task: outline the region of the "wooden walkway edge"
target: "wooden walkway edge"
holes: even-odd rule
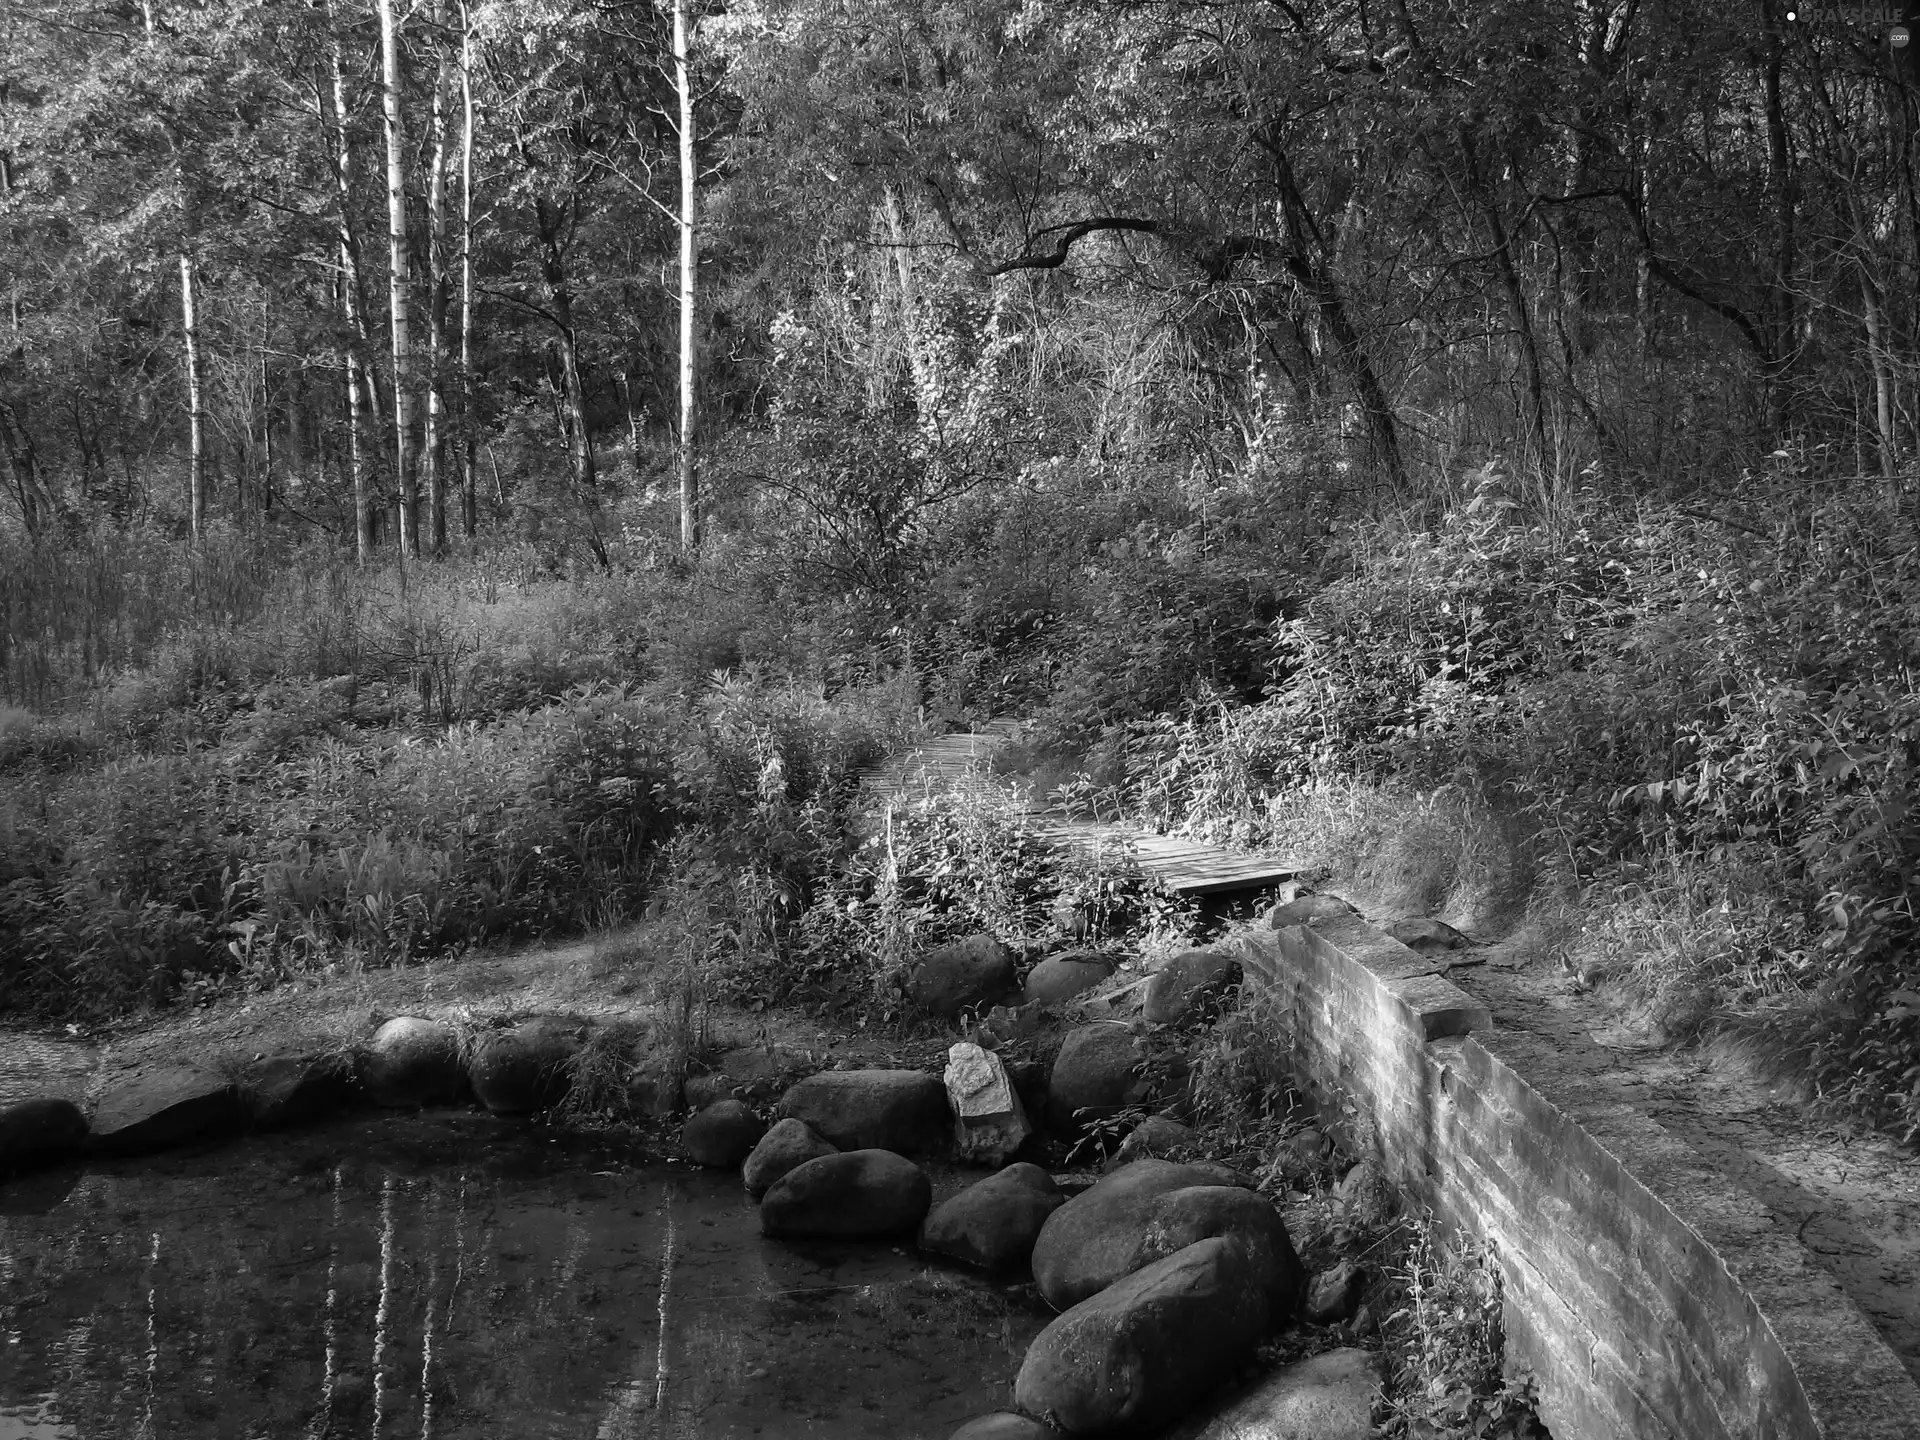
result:
[[[1021,805],[1032,819],[1037,834],[1063,845],[1089,851],[1116,844],[1128,845],[1141,867],[1179,895],[1196,896],[1268,888],[1298,876],[1301,867],[1291,859],[1234,850],[1179,837],[1153,833],[1135,826],[1074,820],[1036,801],[1029,788],[994,775],[991,763],[1013,728],[1011,722],[994,722],[980,732],[938,736],[862,774],[861,787],[870,804],[928,793],[998,789]]]

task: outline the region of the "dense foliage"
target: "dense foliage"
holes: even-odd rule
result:
[[[1911,1130],[1920,1120],[1920,977],[1913,955],[1916,559],[1916,78],[1886,5],[1333,4],[743,0],[694,6],[692,169],[684,161],[669,16],[662,7],[517,0],[412,7],[383,67],[376,5],[20,0],[0,17],[0,480],[0,927],[12,995],[103,1009],[210,972],[417,951],[596,920],[658,897],[666,869],[718,896],[724,944],[789,968],[736,968],[747,986],[788,984],[837,946],[874,958],[1011,901],[948,893],[856,846],[841,822],[848,767],[912,725],[1025,715],[1024,753],[1069,803],[1252,844],[1274,839],[1329,785],[1432,798],[1523,823],[1556,884],[1680,917],[1642,931],[1598,925],[1681,1030],[1746,1019],[1793,1041],[1828,1091]],[[675,516],[677,243],[690,218],[701,240],[693,308],[705,544],[680,554]],[[910,819],[915,855],[958,863],[986,817]],[[1072,878],[1017,851],[979,882],[1041,897]]]

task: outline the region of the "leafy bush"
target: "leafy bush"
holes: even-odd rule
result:
[[[1547,1433],[1534,1411],[1528,1387],[1510,1383],[1504,1372],[1501,1278],[1496,1257],[1488,1250],[1441,1240],[1430,1222],[1415,1225],[1402,1235],[1396,1262],[1388,1267],[1389,1314],[1380,1322],[1390,1366],[1389,1412],[1380,1433],[1410,1440],[1539,1440]]]
[[[1231,843],[1280,845],[1331,788],[1459,798],[1463,814],[1525,814],[1539,857],[1560,856],[1570,881],[1598,899],[1663,873],[1687,929],[1634,927],[1630,890],[1618,923],[1591,943],[1650,996],[1678,1034],[1736,1017],[1767,1023],[1831,1096],[1920,1134],[1920,981],[1910,889],[1920,838],[1908,798],[1920,752],[1920,695],[1912,680],[1912,635],[1920,632],[1920,540],[1904,511],[1878,486],[1807,496],[1760,476],[1754,505],[1714,516],[1651,507],[1625,513],[1590,495],[1554,521],[1525,522],[1490,468],[1431,529],[1356,526],[1343,537],[1342,573],[1317,591],[1298,616],[1272,625],[1268,692],[1253,702],[1229,690],[1158,691],[1159,714],[1105,723],[1083,776],[1066,786],[1064,799]]]
[[[338,720],[342,704],[321,687],[264,686],[247,709],[219,714],[220,749],[206,754],[142,755],[95,769],[18,768],[0,810],[0,1002],[55,1013],[107,1011],[223,975],[256,982],[349,956],[389,963],[483,940],[605,923],[636,911],[659,880],[664,845],[685,835],[707,869],[761,875],[788,919],[804,908],[841,832],[852,772],[878,755],[881,737],[867,719],[806,692],[724,679],[693,699],[604,686],[580,686],[554,704],[433,734],[355,730]]]

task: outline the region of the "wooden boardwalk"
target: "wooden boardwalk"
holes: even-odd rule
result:
[[[1129,846],[1140,865],[1178,894],[1193,896],[1270,888],[1298,875],[1300,866],[1286,858],[1242,852],[1120,824],[1074,820],[1036,800],[1019,776],[995,776],[991,763],[1013,728],[1012,722],[992,722],[983,732],[938,736],[862,775],[862,789],[872,802],[959,790],[1000,790],[1016,800],[1032,819],[1035,831],[1052,841],[1087,850],[1118,844]]]

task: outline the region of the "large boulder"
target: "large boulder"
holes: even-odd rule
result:
[[[1145,1017],[1150,1023],[1169,1024],[1183,1020],[1203,998],[1219,993],[1240,978],[1240,965],[1231,955],[1211,949],[1190,949],[1172,955],[1155,970],[1147,985],[1143,1009]]]
[[[869,1148],[824,1156],[802,1163],[773,1184],[766,1192],[761,1205],[762,1234],[773,1237],[881,1237],[914,1233],[930,1210],[931,1182],[925,1171],[905,1157],[889,1151]]]
[[[1223,1167],[1149,1159],[1132,1163],[1107,1176],[1059,1208],[1044,1224],[1031,1255],[1034,1277],[1043,1297],[1057,1309],[1068,1309],[1141,1266],[1143,1244],[1154,1224],[1172,1224],[1173,1214],[1158,1207],[1162,1198],[1184,1190],[1238,1185],[1238,1177]]]
[[[39,1097],[0,1107],[0,1175],[56,1161],[83,1148],[90,1130],[84,1113],[71,1100],[59,1097]]]
[[[1020,1162],[982,1180],[933,1207],[919,1231],[919,1248],[990,1272],[1025,1265],[1046,1219],[1066,1201],[1050,1174],[1035,1165]]]
[[[798,1082],[781,1098],[776,1113],[779,1118],[798,1118],[839,1150],[883,1149],[908,1154],[942,1151],[949,1141],[952,1121],[945,1088],[939,1078],[920,1071],[872,1069],[822,1072]]]
[[[330,1052],[274,1056],[258,1063],[247,1072],[242,1088],[255,1125],[261,1128],[274,1128],[317,1120],[352,1105],[361,1097],[360,1085],[349,1056]]]
[[[1092,951],[1073,951],[1043,959],[1029,972],[1024,983],[1024,1000],[1028,1003],[1059,1004],[1099,985],[1112,976],[1114,968],[1109,961]]]
[[[1377,1352],[1344,1347],[1285,1365],[1253,1386],[1231,1397],[1210,1413],[1179,1427],[1167,1440],[1369,1440],[1377,1433],[1372,1421],[1373,1403],[1382,1390],[1381,1357]]]
[[[693,1161],[703,1166],[729,1169],[742,1165],[767,1131],[767,1125],[741,1101],[729,1099],[715,1102],[689,1118],[682,1129],[682,1146]]]
[[[977,934],[930,951],[911,968],[906,979],[907,995],[917,1007],[936,1018],[953,1019],[967,1009],[991,1006],[1016,988],[1016,957],[1010,948],[991,935]]]
[[[1145,1053],[1135,1036],[1124,1026],[1109,1023],[1086,1025],[1071,1032],[1063,1043],[1050,1073],[1047,1118],[1050,1125],[1065,1134],[1076,1133],[1085,1122],[1109,1117],[1145,1099],[1149,1088],[1138,1072]]]
[[[1132,1274],[1060,1315],[1031,1343],[1015,1383],[1015,1401],[1024,1410],[1047,1417],[1073,1435],[1147,1436],[1173,1421],[1238,1370],[1268,1334],[1271,1321],[1264,1292],[1251,1274],[1238,1239],[1218,1237],[1199,1241]]]
[[[743,1181],[750,1196],[759,1200],[773,1184],[798,1166],[811,1160],[836,1153],[835,1148],[798,1119],[783,1119],[766,1131],[747,1157],[742,1168]]]
[[[955,1146],[959,1159],[991,1166],[1004,1166],[1034,1132],[1020,1097],[999,1056],[969,1041],[952,1045],[943,1079],[949,1105],[955,1116]]]
[[[189,1064],[141,1071],[121,1079],[99,1097],[90,1119],[89,1149],[106,1154],[131,1154],[148,1152],[191,1141],[224,1138],[245,1129],[251,1119],[240,1089],[225,1077]]]
[[[381,1025],[360,1055],[359,1076],[367,1096],[377,1105],[400,1108],[452,1102],[464,1094],[467,1084],[458,1031],[446,1022],[416,1017],[396,1017]]]
[[[1268,1199],[1252,1189],[1216,1184],[1180,1189],[1158,1197],[1146,1210],[1146,1220],[1129,1269],[1142,1268],[1201,1240],[1218,1237],[1234,1238],[1244,1249],[1249,1273],[1263,1286],[1271,1316],[1277,1322],[1294,1313],[1307,1277],[1281,1216]]]
[[[570,1064],[582,1045],[585,1026],[556,1016],[530,1018],[507,1029],[488,1031],[475,1042],[468,1059],[467,1074],[474,1094],[488,1110],[497,1114],[528,1114],[550,1108],[564,1098],[571,1084]]]

